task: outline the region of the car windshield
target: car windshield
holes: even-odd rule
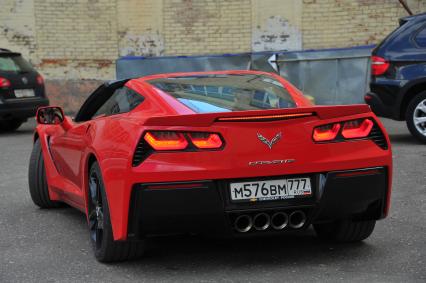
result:
[[[254,74],[246,74],[242,75],[209,75],[165,78],[149,80],[149,83],[159,89],[169,94],[194,111],[198,113],[209,113],[252,110],[290,108],[295,108],[296,105],[288,91],[280,82],[270,76]]]
[[[22,56],[16,55],[1,55],[0,58],[0,71],[7,72],[14,72],[18,73],[25,72],[29,72],[33,70],[33,69],[30,63],[23,59]]]

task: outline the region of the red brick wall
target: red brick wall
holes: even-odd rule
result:
[[[46,89],[46,93],[50,101],[50,105],[55,105],[63,107],[64,111],[69,114],[76,113],[82,104],[85,100],[97,87],[103,83],[103,81],[97,80],[45,80]]]

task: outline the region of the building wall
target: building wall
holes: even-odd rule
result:
[[[250,50],[251,30],[251,4],[250,0],[184,0],[180,1],[172,0],[164,0],[163,16],[165,45],[165,54],[170,55],[175,55],[179,54],[183,55],[216,53],[245,52]]]
[[[84,1],[74,0],[34,0],[35,27],[36,33],[36,63],[48,79],[55,79],[65,78],[72,79],[80,79],[96,77],[114,77],[114,61],[117,57],[117,44],[118,40],[117,27],[117,17],[116,0],[88,0]]]
[[[252,0],[252,11],[251,48],[253,51],[286,50],[302,50],[302,36],[301,32],[302,24],[302,1],[284,0]]]
[[[165,53],[164,44],[163,13],[163,1],[120,0],[122,1],[117,1],[118,38],[118,55],[121,56],[131,55],[156,56],[161,56]]]
[[[20,52],[34,64],[46,78],[48,93],[54,103],[68,105],[72,108],[79,104],[82,91],[86,95],[103,80],[113,79],[115,75],[115,60],[120,56],[134,55],[141,56],[186,55],[245,52],[271,50],[291,50],[344,47],[377,43],[398,25],[398,18],[407,14],[397,0],[0,0],[0,47],[9,48]],[[408,4],[415,13],[426,11],[426,0],[407,0]]]
[[[0,48],[9,48],[19,52],[23,52],[28,56],[35,59],[36,41],[34,4],[34,0],[22,1],[18,1],[0,0]]]
[[[407,15],[407,13],[402,7],[398,0],[303,0],[302,32],[303,36],[303,49],[342,47],[375,44],[381,41],[383,38],[397,27],[399,18]],[[422,0],[409,0],[408,3],[413,12],[417,13],[426,11],[426,1]]]

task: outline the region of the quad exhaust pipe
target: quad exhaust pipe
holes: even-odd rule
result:
[[[261,231],[266,230],[270,225],[270,216],[266,213],[258,213],[260,214],[256,214],[253,219],[253,226],[256,230]]]
[[[304,212],[300,210],[295,210],[297,211],[292,212],[289,217],[289,226],[294,229],[297,229],[303,227],[306,222],[306,216]]]
[[[234,224],[234,229],[240,233],[244,233],[248,232],[253,228],[258,231],[262,231],[266,230],[270,227],[277,231],[282,230],[287,227],[294,229],[302,228],[305,224],[307,219],[306,214],[301,210],[297,210],[288,214],[285,212],[274,212],[271,217],[268,213],[263,212],[255,214],[253,217],[249,215],[245,214],[240,215],[235,219]]]
[[[241,233],[243,233],[247,232],[252,228],[253,224],[252,218],[248,215],[246,215],[245,214],[237,217],[234,223],[234,226],[237,231]]]
[[[289,219],[288,215],[284,212],[277,212],[273,214],[271,218],[271,227],[276,230],[281,230],[285,228],[288,224]]]

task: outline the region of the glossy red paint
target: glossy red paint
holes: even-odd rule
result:
[[[300,174],[377,167],[387,167],[389,184],[385,213],[389,211],[390,187],[392,176],[392,157],[390,148],[385,150],[376,145],[373,141],[367,139],[329,143],[315,143],[312,138],[314,127],[352,120],[367,118],[375,122],[381,130],[386,132],[381,123],[366,105],[339,106],[314,106],[295,88],[282,78],[274,74],[251,71],[224,71],[222,72],[207,72],[202,74],[262,74],[274,77],[287,88],[297,105],[294,109],[260,110],[252,111],[200,114],[196,114],[190,109],[169,95],[149,85],[146,81],[151,79],[200,74],[198,73],[181,73],[150,76],[128,81],[125,85],[143,95],[146,100],[131,112],[107,117],[99,117],[89,121],[77,123],[67,116],[66,127],[58,125],[37,125],[36,136],[41,141],[51,199],[63,201],[87,214],[88,169],[92,160],[97,160],[100,166],[106,190],[115,240],[125,240],[127,235],[129,204],[133,184],[207,180]],[[159,152],[151,155],[138,166],[132,167],[132,159],[138,142],[146,131],[169,131],[218,133],[223,138],[224,146],[218,150],[180,151]],[[309,115],[302,115],[280,120],[243,122],[230,120],[217,120],[221,118],[282,116],[309,113]],[[275,136],[278,132],[282,132],[282,138],[271,150],[256,137],[258,132],[269,139]],[[293,163],[249,166],[249,161],[295,159]],[[386,142],[390,144],[389,139],[385,133]]]

